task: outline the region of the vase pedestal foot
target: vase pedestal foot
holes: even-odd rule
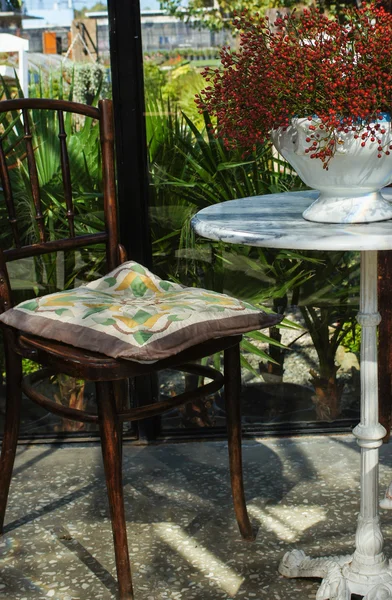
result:
[[[353,559],[352,555],[317,558],[309,558],[302,550],[293,550],[285,554],[279,565],[279,574],[289,578],[322,578],[320,587],[316,595],[316,600],[351,600],[351,594],[362,595],[364,600],[392,600],[392,568],[388,562],[383,565],[378,573],[365,574],[352,571],[351,567]]]
[[[337,193],[328,193],[321,191],[319,197],[304,211],[302,216],[309,221],[323,223],[335,223],[340,224],[377,222],[392,219],[392,204],[386,200],[379,191],[371,192],[366,194],[360,193],[351,195],[346,197]]]

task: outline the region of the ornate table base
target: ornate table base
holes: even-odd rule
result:
[[[387,431],[378,423],[377,341],[377,326],[381,320],[377,308],[377,251],[361,252],[361,274],[360,309],[357,319],[362,327],[361,340],[361,421],[353,432],[361,449],[361,477],[360,512],[356,534],[356,550],[352,556],[318,558],[314,559],[308,558],[302,551],[294,550],[284,556],[279,567],[279,572],[286,577],[315,577],[322,578],[322,583],[316,595],[316,600],[351,600],[351,594],[363,595],[366,600],[392,600],[392,569],[383,552],[383,540],[378,513],[378,449]]]
[[[392,600],[392,566],[388,564],[380,564],[380,571],[376,574],[357,573],[351,569],[355,558],[351,555],[345,556],[336,556],[321,558],[308,558],[302,550],[294,550],[285,554],[279,566],[279,572],[283,575],[290,578],[305,577],[314,577],[323,579],[321,585],[316,595],[316,600],[351,600],[351,594],[363,595],[365,600]]]

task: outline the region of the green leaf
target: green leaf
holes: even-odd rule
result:
[[[267,335],[260,333],[262,332],[255,331],[257,332],[252,332],[245,334],[247,338],[249,337],[258,341],[262,342],[267,343],[274,346],[279,347],[283,349],[289,349],[285,345],[272,338]]]
[[[242,349],[258,356],[263,359],[273,363],[278,364],[275,360],[270,357],[267,353],[256,346],[250,342],[246,339],[242,339],[241,345]]]

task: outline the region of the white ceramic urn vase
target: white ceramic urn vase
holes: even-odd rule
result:
[[[377,147],[381,144],[376,140],[368,139],[363,148],[361,135],[355,140],[353,132],[345,133],[337,133],[337,150],[328,163],[328,170],[324,168],[323,162],[318,158],[310,158],[310,152],[304,152],[311,145],[305,140],[311,136],[322,136],[324,132],[318,129],[317,119],[293,118],[289,127],[272,130],[271,137],[274,145],[280,154],[289,162],[306,185],[321,192],[318,199],[304,211],[303,217],[310,221],[325,223],[364,223],[388,220],[392,218],[392,204],[384,199],[380,190],[392,182],[392,150],[390,156],[382,152],[379,159]],[[392,133],[390,119],[384,118],[377,136],[385,150],[392,144]]]

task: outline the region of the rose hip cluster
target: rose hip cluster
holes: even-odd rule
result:
[[[222,69],[206,69],[203,74],[208,84],[196,99],[201,111],[206,111],[215,118],[215,132],[222,137],[227,148],[240,148],[245,151],[252,151],[256,145],[269,139],[271,129],[288,126],[293,117],[308,117],[310,121],[308,139],[310,157],[322,160],[326,166],[346,133],[361,141],[362,146],[372,144],[380,157],[392,150],[383,143],[384,126],[381,113],[390,113],[392,98],[392,16],[381,7],[373,3],[345,11],[343,22],[329,18],[314,8],[279,19],[271,26],[267,18],[242,12],[233,22],[240,34],[238,52],[226,47],[221,50]]]

